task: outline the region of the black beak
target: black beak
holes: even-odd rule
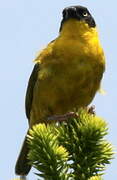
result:
[[[77,12],[76,7],[71,7],[73,6],[66,8],[63,10],[63,19],[66,20],[70,18],[75,18],[79,19],[78,16]]]

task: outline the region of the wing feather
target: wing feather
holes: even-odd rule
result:
[[[35,65],[32,72],[30,77],[29,80],[27,90],[26,92],[25,105],[26,116],[27,116],[29,123],[30,121],[30,113],[32,105],[33,97],[33,92],[35,84],[37,80],[39,69],[39,63],[35,64]]]

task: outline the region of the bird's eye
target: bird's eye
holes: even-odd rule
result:
[[[89,14],[85,11],[81,14],[85,17],[89,16],[87,15]]]

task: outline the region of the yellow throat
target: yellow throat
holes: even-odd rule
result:
[[[66,56],[66,60],[71,59],[73,60],[74,56],[76,58],[79,56],[89,56],[93,58],[94,59],[100,56],[101,54],[101,58],[98,58],[98,61],[104,63],[104,57],[102,58],[103,51],[98,38],[98,33],[96,29],[97,28],[92,28],[88,26],[89,25],[82,21],[78,21],[74,19],[70,19],[70,20],[65,22],[61,32],[60,31],[60,35],[55,42],[54,46],[55,52],[58,56]]]

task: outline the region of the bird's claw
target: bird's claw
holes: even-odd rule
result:
[[[87,108],[88,113],[94,115],[96,114],[95,110],[95,106],[93,104],[91,107]]]

